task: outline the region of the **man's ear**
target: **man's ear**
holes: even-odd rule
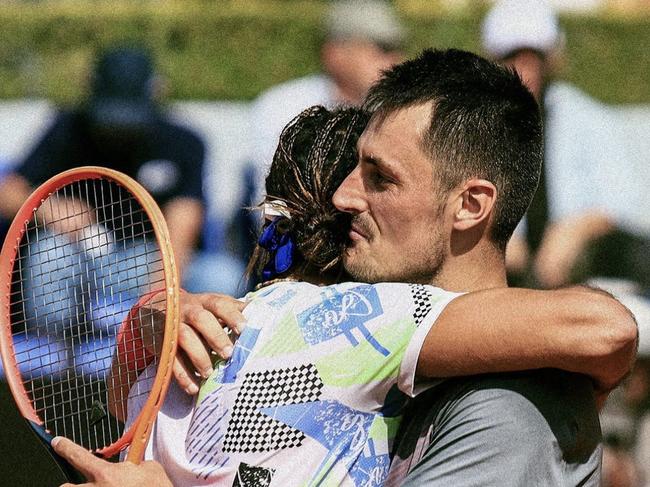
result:
[[[472,179],[467,181],[461,189],[458,198],[458,203],[455,208],[453,228],[458,231],[462,231],[470,229],[482,223],[487,223],[494,209],[497,197],[497,190],[494,184],[489,181],[482,179]]]

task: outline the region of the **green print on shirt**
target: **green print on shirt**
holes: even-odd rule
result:
[[[256,357],[271,357],[285,355],[305,350],[309,347],[304,341],[303,337],[294,314],[292,313],[287,313],[280,322],[275,333],[268,342],[264,343],[259,350],[255,354]]]
[[[386,357],[379,353],[370,342],[361,342],[355,347],[349,345],[343,350],[339,350],[316,361],[315,364],[323,381],[327,385],[337,387],[345,387],[362,384],[369,384],[375,381],[382,381],[398,375],[399,369],[406,347],[410,341],[416,329],[413,319],[409,317],[392,323],[373,332],[375,339],[384,347],[390,351],[390,355]]]

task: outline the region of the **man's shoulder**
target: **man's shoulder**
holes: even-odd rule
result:
[[[148,181],[154,186],[146,186],[151,192],[160,196],[164,193],[169,195],[178,194],[184,194],[201,199],[201,177],[205,161],[206,149],[203,139],[192,129],[165,117],[160,117],[151,128],[149,137],[139,153],[139,158],[133,162],[128,171],[137,175],[137,180]],[[167,184],[157,184],[163,182]]]
[[[433,485],[443,485],[444,481],[457,485],[470,485],[471,476],[481,476],[484,485],[576,485],[585,480],[585,486],[597,482],[600,454],[600,428],[591,385],[584,377],[556,370],[542,370],[518,373],[477,376],[449,380],[438,387],[421,395],[411,403],[408,418],[398,436],[395,464],[410,465],[406,485],[416,485],[425,479]],[[510,478],[502,477],[506,469],[504,462],[510,463]],[[478,473],[472,466],[477,462],[484,466]]]
[[[557,443],[566,461],[578,461],[587,458],[597,446],[601,437],[600,425],[591,382],[584,376],[554,369],[502,374],[493,374],[448,380],[439,387],[425,393],[414,400],[411,427],[428,428],[430,441],[434,442],[462,423],[469,421],[498,431],[504,436],[511,435],[512,444],[546,441],[544,438]]]
[[[275,133],[276,129],[281,129],[284,125],[303,110],[314,105],[322,105],[329,107],[335,104],[335,88],[333,82],[329,77],[319,74],[314,74],[284,82],[274,86],[261,93],[254,101],[251,107],[252,119],[263,122],[263,126]]]
[[[74,108],[69,109],[63,108],[58,111],[53,121],[55,125],[61,126],[78,128],[83,125],[85,117],[84,111],[80,109]]]
[[[186,147],[190,145],[195,148],[203,150],[204,146],[203,140],[195,130],[189,127],[175,121],[166,116],[162,116],[157,120],[153,131],[156,135],[157,142],[176,144],[182,144]]]
[[[251,104],[250,113],[251,126],[250,137],[250,159],[261,167],[266,167],[272,159],[280,134],[285,125],[305,109],[315,105],[321,105],[330,106],[335,104],[335,88],[332,80],[324,75],[314,74],[282,83],[271,87],[261,93]]]
[[[50,177],[60,172],[86,163],[87,157],[84,155],[88,152],[87,140],[88,134],[82,111],[77,109],[63,109],[58,111],[49,124],[43,135],[36,141],[34,146],[21,163],[17,166],[16,171],[34,185],[41,183]]]
[[[544,107],[546,111],[546,118],[545,123],[551,125],[564,123],[570,126],[576,125],[578,121],[588,124],[587,127],[591,127],[592,125],[599,126],[598,121],[599,118],[610,113],[611,107],[594,98],[574,85],[566,82],[553,82],[547,89],[544,96]]]
[[[83,111],[79,109],[60,109],[52,120],[47,133],[48,138],[55,142],[65,142],[67,146],[87,138],[87,125]]]

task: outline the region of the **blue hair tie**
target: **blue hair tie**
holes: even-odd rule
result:
[[[280,233],[277,228],[277,224],[281,217],[276,217],[264,230],[258,241],[259,245],[271,253],[270,260],[264,268],[262,273],[262,277],[265,282],[285,272],[291,267],[293,261],[294,243],[289,232]]]

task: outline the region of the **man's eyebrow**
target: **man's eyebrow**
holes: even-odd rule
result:
[[[384,161],[380,158],[371,153],[361,153],[359,159],[364,163],[372,166],[379,167],[383,167],[385,166]]]
[[[361,160],[369,164],[391,171],[394,166],[384,159],[371,152],[367,154],[361,154]]]
[[[373,165],[377,165],[382,163],[381,159],[376,157],[376,156],[371,153],[367,154],[361,153],[360,155],[360,159],[369,164]]]
[[[360,159],[363,163],[367,164],[373,167],[389,178],[399,179],[399,174],[400,174],[396,168],[396,165],[371,153],[365,156],[363,154]]]

